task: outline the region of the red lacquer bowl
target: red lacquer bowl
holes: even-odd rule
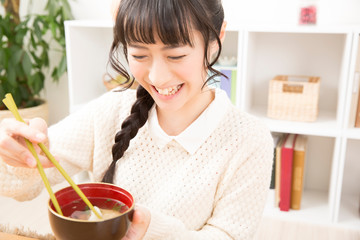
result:
[[[119,201],[125,204],[128,208],[122,215],[103,221],[88,221],[75,219],[68,217],[66,217],[67,213],[63,211],[64,208],[75,201],[78,201],[85,205],[85,204],[71,186],[62,189],[56,192],[55,195],[63,212],[64,217],[57,213],[51,200],[49,200],[48,207],[49,218],[51,227],[56,239],[63,240],[119,240],[126,234],[134,211],[134,200],[131,194],[125,190],[113,184],[101,183],[86,183],[84,184],[78,184],[78,186],[83,192],[92,204],[98,206],[99,202],[93,202],[94,200],[99,201],[99,197],[106,200],[103,202]]]

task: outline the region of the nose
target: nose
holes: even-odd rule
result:
[[[150,68],[148,77],[150,81],[154,86],[159,87],[166,85],[166,81],[167,83],[170,79],[171,81],[171,72],[168,65],[167,64],[164,60],[160,59],[154,59]]]

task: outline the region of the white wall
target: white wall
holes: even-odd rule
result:
[[[318,25],[360,24],[360,0],[223,0],[226,20],[231,24],[262,24],[271,25],[275,24],[282,25],[297,25],[299,12],[299,7],[306,2],[315,2],[318,7]],[[46,83],[46,91],[44,94],[49,101],[50,109],[50,122],[54,123],[67,115],[69,111],[68,104],[67,78],[64,77],[59,84],[55,84],[48,80]],[[111,0],[69,0],[71,4],[75,19],[111,19],[110,10]],[[34,9],[42,9],[44,0],[33,1]]]
[[[360,0],[250,0],[223,0],[223,3],[228,21],[233,22],[251,24],[273,24],[296,25],[298,22],[299,8],[305,4],[314,3],[318,8],[318,25],[343,24],[360,24]]]

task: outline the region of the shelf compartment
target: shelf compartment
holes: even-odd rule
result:
[[[231,58],[233,57],[238,60],[238,50],[239,32],[237,31],[226,31],[226,35],[224,41],[222,45],[222,51],[220,57],[226,57]],[[228,66],[223,66],[219,65],[219,67],[230,67]],[[237,63],[236,65],[233,66],[231,66],[236,68]]]
[[[330,116],[335,116],[335,120],[342,117],[337,115],[338,110],[337,107],[341,96],[343,96],[343,56],[345,55],[348,36],[346,33],[307,33],[279,32],[250,32],[245,35],[246,49],[244,61],[243,74],[241,79],[243,88],[241,94],[243,104],[241,104],[245,111],[251,111],[256,106],[267,106],[269,83],[276,75],[302,75],[317,76],[321,77],[319,99],[319,111],[320,119],[323,112],[331,112]]]
[[[318,119],[314,122],[309,122],[287,121],[279,120],[268,118],[266,114],[266,106],[253,106],[247,111],[251,114],[259,118],[266,123],[271,131],[276,132],[291,133],[295,133],[307,135],[315,135],[329,137],[336,137],[341,131],[336,120],[336,116],[335,112],[331,111],[323,111],[319,112]]]
[[[331,223],[330,219],[329,214],[328,193],[324,191],[304,190],[302,198],[301,210],[294,210],[290,209],[289,211],[280,211],[279,208],[274,206],[274,197],[275,193],[274,190],[270,190],[268,196],[267,203],[264,212],[264,216],[276,217],[285,220],[290,220],[308,222],[310,221],[316,223]]]
[[[271,216],[275,216],[287,219],[295,219],[307,221],[310,219],[316,222],[332,222],[331,215],[329,191],[330,187],[330,179],[332,171],[333,153],[336,139],[331,137],[309,136],[306,150],[303,189],[303,191],[300,210],[292,210],[291,208],[289,212],[280,211],[279,207],[275,207],[275,190],[270,190],[266,207],[265,214]]]
[[[360,214],[359,210],[360,206],[360,161],[359,157],[360,155],[360,139],[348,139],[346,145],[347,145],[346,149],[345,160],[342,177],[342,183],[340,204],[338,222],[347,226],[360,228]]]

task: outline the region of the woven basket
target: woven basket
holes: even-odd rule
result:
[[[277,75],[274,79],[270,80],[269,89],[267,116],[271,118],[283,120],[298,121],[311,122],[316,121],[318,114],[319,91],[320,85],[320,77],[306,76],[299,76]]]

